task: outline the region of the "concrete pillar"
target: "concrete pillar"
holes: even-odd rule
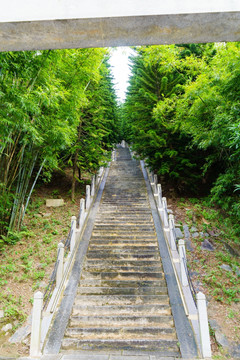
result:
[[[170,231],[169,230],[168,216],[167,207],[167,202],[166,197],[164,197],[162,198],[163,210],[164,210],[163,215],[163,220],[164,230]]]
[[[182,286],[187,286],[188,284],[188,280],[185,265],[186,254],[185,247],[185,241],[182,239],[180,239],[178,243],[179,256],[180,260],[180,268],[181,278]]]
[[[162,198],[163,210],[163,228],[167,238],[167,239],[170,246],[170,232],[168,218],[167,205],[167,201],[165,197]]]
[[[205,295],[201,292],[200,292],[196,295],[197,301],[198,315],[199,321],[200,337],[202,354],[203,358],[211,358],[211,347],[209,331],[208,320],[207,310],[206,299]]]
[[[144,161],[144,166],[147,172],[147,175],[150,182],[150,172],[149,168],[146,164],[146,158]]]
[[[81,230],[83,226],[85,218],[85,199],[80,199],[80,204],[79,219],[79,229]]]
[[[112,152],[111,159],[112,161],[116,161],[116,152],[114,149]]]
[[[92,176],[91,187],[91,196],[94,197],[95,193],[95,175]]]
[[[148,174],[150,175],[150,181],[152,187],[154,184],[154,173],[152,171]]]
[[[99,184],[99,182],[100,182],[103,171],[103,167],[100,167],[97,174],[97,184]]]
[[[86,201],[85,199],[86,205],[86,210],[87,212],[89,208],[91,203],[90,192],[90,185],[86,185]]]
[[[157,195],[158,189],[157,188],[158,178],[156,174],[154,174],[154,183],[153,187],[154,195],[158,196]]]
[[[76,237],[76,216],[72,216],[71,221],[71,230],[72,230],[71,234],[70,243],[70,252],[72,252],[74,250]]]
[[[162,191],[161,184],[159,184],[157,185],[158,193],[157,201],[158,203],[158,208],[159,214],[163,225],[164,221],[164,212],[162,198]]]
[[[171,250],[176,250],[176,237],[175,230],[174,215],[170,214],[169,217],[169,221],[170,237],[170,244]]]
[[[64,257],[64,245],[63,243],[59,243],[58,246],[58,260],[57,258],[58,264],[56,276],[56,288],[59,288],[62,280],[64,269],[64,263],[63,265]]]
[[[41,335],[42,312],[43,304],[43,293],[39,291],[34,294],[34,298],[32,316],[31,340],[30,345],[30,356],[35,357],[40,357],[41,355],[40,345]]]

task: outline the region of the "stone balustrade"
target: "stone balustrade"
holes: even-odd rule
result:
[[[187,267],[187,263],[185,245],[184,239],[179,239],[178,242],[176,236],[174,218],[173,214],[168,215],[167,201],[165,197],[162,196],[162,189],[161,184],[158,184],[157,176],[144,165],[147,171],[149,182],[150,182],[156,205],[161,220],[165,238],[168,246],[169,252],[176,274],[180,292],[182,296],[186,314],[191,322],[201,354],[203,358],[211,358],[211,351],[209,331],[207,311],[206,298],[204,294],[200,292],[195,295],[192,291],[192,283],[191,285]]]
[[[91,184],[86,186],[86,194],[85,199],[80,199],[80,207],[78,217],[72,215],[71,222],[71,228],[67,239],[64,245],[61,241],[58,245],[57,258],[53,272],[47,289],[45,293],[39,292],[35,293],[34,298],[32,317],[32,324],[30,350],[30,356],[35,357],[41,356],[41,349],[45,340],[46,336],[59,301],[67,285],[68,279],[79,243],[80,243],[84,228],[85,228],[92,204],[94,201],[99,187],[104,175],[105,169],[104,167],[100,167],[98,173],[92,177]]]

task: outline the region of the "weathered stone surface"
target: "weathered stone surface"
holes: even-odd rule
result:
[[[177,239],[182,239],[183,238],[183,234],[180,228],[175,228],[175,231]]]
[[[4,310],[0,310],[0,319],[4,318]]]
[[[215,319],[209,319],[209,323],[211,327],[214,331],[219,330],[220,330],[220,327]]]
[[[64,205],[64,200],[62,199],[47,199],[46,202],[46,207],[59,207]]]
[[[0,51],[72,48],[121,46],[128,45],[141,45],[195,43],[215,42],[224,41],[239,41],[240,9],[229,12],[206,12],[202,13],[198,11],[194,13],[174,14],[165,13],[165,14],[142,16],[122,16],[102,18],[98,16],[94,18],[80,18],[57,20],[46,20],[26,21],[0,22]],[[103,6],[103,8],[115,8],[111,6]],[[66,15],[69,11],[69,8],[67,8]],[[101,7],[98,6],[98,12]],[[38,13],[35,8],[35,13]]]
[[[73,355],[75,354],[69,355],[63,355],[62,359],[60,360],[109,360],[109,355],[105,355],[97,354],[91,353],[93,354],[83,354]],[[48,360],[47,358],[46,360]]]
[[[13,326],[11,323],[10,323],[6,324],[6,325],[2,327],[2,331],[5,332],[9,332],[7,331],[12,330]]]
[[[233,272],[232,268],[230,268],[232,267],[226,264],[222,264],[220,267],[222,268],[220,269],[224,269],[222,270]]]
[[[230,344],[226,337],[220,330],[216,330],[215,333],[215,337],[218,344],[224,348],[227,348],[225,349],[229,350]]]
[[[193,252],[191,251],[195,251],[194,250],[190,237],[191,239],[191,235],[189,229],[189,228],[185,223],[183,226],[185,241],[186,246],[187,250]]]
[[[51,217],[52,213],[42,213],[42,215],[44,218],[49,217]]]
[[[23,341],[31,332],[31,327],[30,325],[26,325],[26,326],[20,328],[10,337],[9,342],[14,343],[19,343]]]
[[[199,272],[197,271],[191,271],[190,274],[191,277],[199,275]]]
[[[215,319],[209,319],[209,322],[211,327],[214,331],[215,332],[215,336],[217,343],[221,346],[226,350],[228,351],[230,346],[230,344],[226,337],[222,332],[221,328]]]
[[[202,250],[214,251],[215,250],[212,244],[206,239],[202,242],[201,246]]]
[[[111,355],[109,360],[148,360],[150,359],[149,356],[145,355],[141,356],[137,355]]]
[[[184,224],[186,225],[183,225],[184,234],[185,238],[186,239],[190,238],[190,234],[188,225]]]
[[[198,231],[198,229],[194,226],[192,226],[190,230],[192,234],[193,233]]]
[[[199,237],[200,234],[198,232],[194,232],[193,234],[192,232],[192,237],[195,238]]]
[[[236,344],[232,343],[229,351],[232,357],[239,360],[240,358],[240,344]]]

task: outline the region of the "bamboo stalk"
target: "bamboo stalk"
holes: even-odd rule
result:
[[[43,167],[46,160],[47,159],[44,159],[35,178],[35,179],[31,188],[27,199],[25,205],[21,220],[20,227],[25,216],[26,210],[28,206],[29,201],[35,186],[38,179],[38,177],[39,177]]]

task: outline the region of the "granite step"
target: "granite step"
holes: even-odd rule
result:
[[[145,327],[161,325],[161,327],[166,327],[170,328],[173,327],[173,317],[170,315],[164,315],[140,316],[134,315],[136,316],[126,315],[127,316],[122,315],[118,316],[114,315],[109,316],[105,315],[106,316],[93,316],[70,316],[69,327],[80,327],[109,326],[113,327],[115,326],[126,327],[124,326],[131,327],[140,326],[144,328]]]
[[[169,299],[168,295],[98,295],[77,295],[75,298],[75,304],[78,305],[134,305],[142,305],[144,304],[149,305],[151,304],[156,305],[169,304]]]
[[[144,287],[123,287],[125,288],[117,287],[105,287],[101,286],[95,287],[85,287],[81,285],[81,286],[78,290],[78,294],[89,295],[119,295],[117,294],[124,295],[160,295],[167,294],[167,288],[165,287],[153,287],[149,288],[142,286]]]
[[[166,284],[165,279],[149,280],[110,280],[86,278],[87,279],[81,279],[80,282],[80,286],[85,286],[89,287],[93,286],[112,287],[122,287],[120,288],[131,287],[137,288],[144,287],[148,288],[155,287],[162,287],[166,286]]]
[[[122,260],[109,260],[103,259],[105,260],[99,259],[101,260],[91,259],[87,259],[85,262],[85,267],[92,267],[99,266],[102,270],[103,266],[105,266],[110,270],[111,268],[124,266],[131,267],[152,267],[158,267],[162,268],[162,265],[159,260],[141,260],[137,259],[129,260],[126,259]]]
[[[88,250],[87,255],[89,258],[89,255],[96,254],[100,255],[100,256],[105,254],[106,255],[138,255],[149,254],[158,255],[157,250],[159,249],[155,247],[149,247],[141,246],[143,247],[139,247],[136,249],[135,247],[131,248],[111,248],[101,249],[97,250],[91,249]]]
[[[109,241],[120,240],[125,241],[133,239],[134,240],[150,241],[157,240],[155,234],[154,236],[151,234],[129,234],[119,234],[116,238],[116,235],[112,234],[104,234],[100,233],[96,235],[92,235],[92,240],[95,241],[95,239],[100,240],[111,240]]]
[[[103,246],[105,245],[106,247],[111,245],[112,246],[121,246],[119,247],[131,246],[135,247],[136,246],[156,246],[156,240],[148,238],[146,239],[102,239],[98,239],[94,238],[92,242],[90,248],[96,246]]]
[[[110,272],[102,272],[100,273],[82,271],[82,279],[87,279],[85,278],[92,279],[113,280],[125,280],[123,279],[132,280],[149,280],[162,279],[164,276],[162,272],[154,272],[156,273],[150,272],[120,272],[116,273]]]
[[[90,328],[80,327],[76,327],[68,328],[66,332],[66,337],[72,338],[85,339],[96,339],[96,335],[98,339],[119,339],[121,340],[126,337],[134,339],[154,339],[158,340],[161,335],[161,339],[176,340],[176,333],[174,329],[166,327],[167,328],[161,327],[162,328],[156,327],[140,327],[100,327],[102,328],[96,327]]]
[[[62,343],[62,347],[65,351],[67,349],[97,350],[101,351],[102,350],[107,351],[115,350],[119,350],[132,351],[130,350],[139,351],[143,351],[152,353],[157,352],[159,356],[165,356],[169,357],[171,356],[175,357],[179,356],[179,350],[177,340],[166,340],[138,339],[115,340],[115,339],[110,340],[106,339],[107,340],[91,339],[92,340],[84,339],[78,339],[64,338]]]
[[[112,315],[116,316],[125,315],[125,316],[133,314],[140,316],[159,315],[171,315],[171,307],[167,304],[149,305],[145,304],[143,305],[86,305],[74,305],[72,315],[74,316],[87,315],[91,315],[91,316],[100,314],[110,316]]]
[[[154,252],[158,251],[158,247],[156,243],[154,247],[154,244],[144,243],[139,244],[139,243],[140,242],[131,244],[125,243],[113,243],[109,242],[108,244],[98,244],[92,243],[90,247],[89,246],[89,251],[109,251],[113,250],[116,251],[120,251],[124,250],[125,252],[128,250],[137,251],[135,250],[154,251]]]
[[[126,253],[121,252],[115,253],[111,252],[107,253],[103,251],[97,251],[99,252],[90,251],[92,252],[88,252],[86,256],[87,260],[91,259],[102,260],[104,257],[107,261],[126,260],[126,262],[127,262],[138,259],[142,261],[153,260],[159,260],[160,262],[160,257],[158,253],[153,252],[149,252],[135,253]]]
[[[153,266],[150,264],[147,266],[136,266],[112,265],[112,267],[108,266],[105,264],[102,266],[98,264],[95,264],[87,265],[85,263],[84,270],[90,272],[101,272],[99,271],[108,272],[155,272],[159,272],[163,271],[162,266]]]

